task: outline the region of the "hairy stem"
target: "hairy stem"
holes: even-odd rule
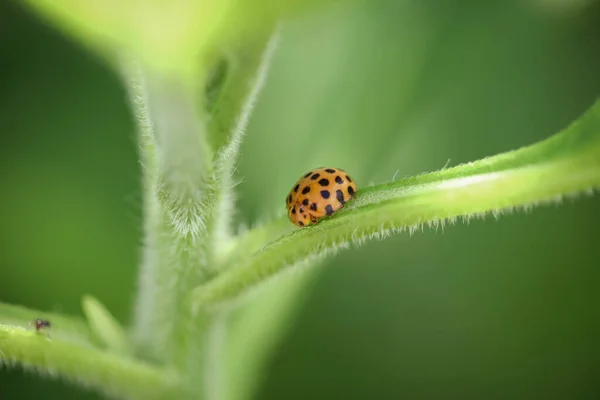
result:
[[[93,388],[114,398],[133,399],[167,399],[178,398],[179,378],[174,372],[136,361],[132,359],[104,352],[96,349],[67,342],[55,337],[48,338],[45,333],[10,325],[0,325],[0,361],[10,365],[16,362],[26,369],[31,369],[50,376],[64,379],[87,388]]]
[[[40,319],[50,321],[52,326],[52,337],[78,345],[88,347],[102,347],[101,342],[93,333],[84,319],[60,314],[31,309],[21,306],[4,303],[0,303],[0,324],[23,328],[27,329],[31,329],[35,320]]]
[[[140,141],[140,150],[143,167],[145,237],[134,330],[134,337],[139,350],[156,358],[183,366],[187,361],[187,345],[190,338],[197,333],[194,321],[190,321],[187,305],[187,295],[192,288],[208,278],[208,242],[205,222],[211,206],[208,198],[212,156],[206,140],[205,126],[193,88],[178,80],[162,75],[158,75],[129,61],[125,70],[130,97],[137,118]]]
[[[213,280],[195,289],[191,299],[196,310],[232,300],[249,289],[256,287],[269,278],[301,262],[324,256],[352,243],[362,243],[366,238],[384,237],[391,233],[406,230],[412,231],[426,224],[441,228],[446,221],[454,222],[456,217],[462,216],[466,219],[491,212],[496,215],[516,207],[528,207],[550,201],[559,201],[563,196],[585,192],[589,193],[600,186],[600,101],[589,112],[563,132],[545,141],[519,150],[449,169],[359,190],[355,199],[332,217],[308,228],[296,229],[271,242]],[[272,231],[280,230],[285,216],[281,221],[272,222]]]
[[[252,40],[240,53],[231,54],[228,58],[228,72],[222,87],[219,92],[220,96],[215,100],[212,110],[210,129],[213,136],[213,140],[219,146],[215,156],[215,169],[214,196],[216,208],[212,214],[214,220],[210,222],[213,242],[214,259],[212,263],[216,273],[221,265],[228,251],[232,247],[233,237],[231,227],[234,211],[234,176],[241,145],[254,107],[258,100],[259,95],[266,82],[269,70],[279,40],[279,25],[271,30],[266,30],[268,34],[259,35],[259,39]]]
[[[140,161],[142,172],[142,193],[150,193],[157,180],[156,145],[154,126],[148,105],[148,92],[145,75],[139,62],[130,56],[124,56],[122,64],[122,71],[133,115],[134,115],[138,131],[138,140],[140,148]],[[142,261],[140,271],[138,275],[138,291],[135,305],[133,327],[133,341],[138,351],[147,354],[155,353],[153,343],[155,332],[152,328],[157,299],[155,295],[157,291],[156,284],[157,262],[152,244],[151,226],[148,219],[144,219],[145,244],[142,250]],[[143,200],[143,215],[149,215],[157,207],[154,196]]]

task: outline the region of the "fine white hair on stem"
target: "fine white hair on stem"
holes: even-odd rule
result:
[[[260,285],[262,281],[283,271],[288,266],[312,257],[332,254],[346,245],[363,243],[367,239],[382,238],[394,233],[406,230],[411,235],[424,228],[424,223],[434,228],[443,225],[443,220],[452,224],[461,216],[466,223],[472,218],[482,218],[488,214],[497,220],[504,213],[545,204],[559,204],[565,199],[590,193],[600,186],[600,165],[593,154],[584,153],[577,169],[573,169],[573,160],[560,157],[544,163],[486,173],[477,173],[473,171],[467,176],[435,180],[440,172],[434,172],[429,178],[423,175],[422,182],[397,182],[367,189],[329,222],[284,234],[261,249],[248,255],[243,264],[227,271],[214,280],[195,289],[193,294],[196,309],[233,300],[248,289]],[[458,172],[477,164],[454,167]],[[489,159],[479,167],[485,170],[489,168]],[[503,161],[506,156],[500,155],[497,159]],[[422,212],[414,212],[422,206]]]
[[[122,72],[138,127],[142,165],[144,198],[144,231],[143,248],[132,332],[133,339],[138,350],[161,359],[174,358],[175,337],[186,324],[187,313],[182,305],[190,288],[200,284],[206,276],[207,258],[206,221],[212,206],[209,196],[212,156],[207,139],[204,115],[198,112],[199,106],[193,87],[175,76],[166,75],[140,63],[131,56],[125,55],[122,60]]]
[[[196,237],[206,229],[203,202],[207,189],[210,166],[210,153],[206,138],[206,128],[199,118],[193,92],[185,87],[181,82],[160,79],[150,80],[150,93],[154,100],[150,102],[150,108],[154,118],[157,146],[158,187],[157,187],[159,199],[165,208],[173,226],[183,238],[188,235]]]
[[[214,244],[217,257],[225,253],[230,246],[228,244],[232,236],[232,229],[231,222],[233,215],[235,198],[233,189],[237,184],[232,181],[237,167],[236,161],[238,157],[241,145],[249,122],[260,93],[265,85],[275,51],[279,42],[281,26],[277,24],[270,36],[263,51],[254,80],[250,83],[251,87],[243,104],[240,114],[235,123],[228,143],[218,152],[216,163],[217,195],[217,211],[215,215],[214,238]]]
[[[263,52],[257,73],[251,88],[234,127],[229,143],[220,151],[217,163],[222,164],[231,159],[235,159],[238,155],[240,146],[244,136],[251,116],[258,99],[260,93],[265,85],[274,54],[278,46],[280,37],[281,25],[277,24],[268,40],[267,44]]]
[[[145,76],[138,61],[128,54],[123,54],[121,61],[121,70],[133,114],[136,120],[139,140],[140,154],[140,162],[143,172],[143,191],[149,194],[156,179],[156,160],[155,150],[156,146],[155,129],[149,107],[148,90]],[[156,295],[156,243],[151,231],[148,218],[144,218],[144,236],[142,248],[141,263],[137,287],[138,292],[134,305],[134,314],[135,319],[132,326],[134,341],[137,345],[142,347],[146,346],[151,347],[152,323],[152,314],[155,307]],[[148,215],[153,207],[152,204],[153,198],[144,198],[144,214]]]

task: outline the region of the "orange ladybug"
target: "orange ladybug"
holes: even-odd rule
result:
[[[319,168],[305,174],[295,185],[289,193],[286,199],[289,219],[295,224],[301,227],[316,223],[324,217],[330,216],[336,211],[342,208],[349,201],[354,198],[357,188],[356,184],[353,180],[344,170],[337,168]]]

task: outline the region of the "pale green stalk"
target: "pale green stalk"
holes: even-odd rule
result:
[[[0,324],[0,363],[10,366],[17,364],[29,371],[33,371],[52,377],[63,377],[68,381],[83,387],[94,389],[114,398],[148,400],[153,399],[157,400],[178,398],[181,385],[177,374],[172,371],[90,347],[80,345],[60,339],[57,335],[46,336],[45,332],[38,333],[34,330],[12,325]]]
[[[252,253],[253,248],[229,269],[213,280],[196,288],[192,296],[195,311],[235,299],[240,295],[256,287],[268,279],[296,265],[329,255],[352,244],[361,244],[367,239],[384,238],[390,234],[405,231],[411,233],[425,225],[441,228],[461,217],[465,220],[490,213],[496,216],[508,211],[530,207],[549,202],[560,202],[564,196],[591,193],[600,186],[600,101],[583,117],[561,133],[535,145],[453,168],[366,188],[359,188],[356,198],[334,216],[308,228],[296,229],[274,240]],[[266,227],[248,233],[239,243],[253,243],[252,236],[269,236],[268,232],[279,232],[284,223],[286,216]]]

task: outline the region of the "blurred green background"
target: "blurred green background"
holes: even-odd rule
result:
[[[586,110],[600,93],[600,2],[541,0],[492,2],[384,0],[332,6],[288,23],[268,82],[251,123],[240,162],[239,224],[251,224],[282,212],[286,193],[297,178],[314,166],[329,165],[347,169],[361,186],[437,169],[527,145],[560,130]],[[493,398],[600,399],[600,293],[597,282],[600,278],[600,200],[598,196],[537,209],[533,212],[448,227],[443,231],[424,230],[410,238],[404,234],[341,253],[323,268],[293,325],[276,354],[257,399],[386,399]],[[141,202],[135,133],[123,88],[113,71],[71,39],[65,38],[14,3],[0,4],[0,179],[0,301],[80,315],[80,297],[87,292],[102,301],[123,324],[130,321],[141,235]],[[42,398],[97,399],[95,394],[14,370],[0,370],[0,399]]]

